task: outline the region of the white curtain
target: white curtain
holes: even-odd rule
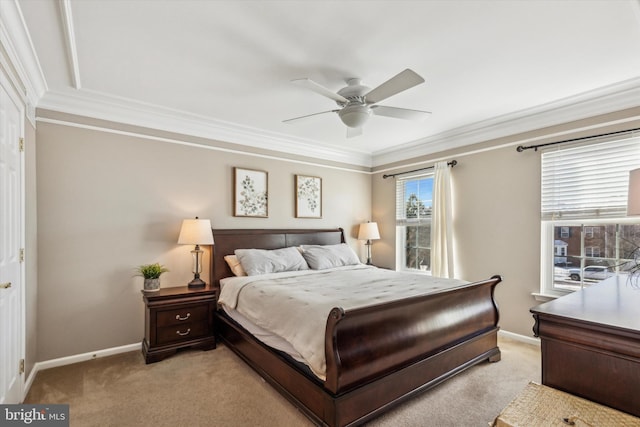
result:
[[[431,270],[433,277],[453,278],[453,273],[454,269],[453,260],[452,217],[452,203],[450,169],[446,161],[436,163],[434,169],[435,169],[433,186],[433,202],[431,240]]]

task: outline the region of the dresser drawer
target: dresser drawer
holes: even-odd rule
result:
[[[181,325],[194,322],[206,323],[209,312],[207,304],[197,304],[169,310],[162,310],[157,312],[156,323],[157,327],[162,327],[176,325]]]
[[[157,344],[160,345],[180,341],[186,341],[199,338],[206,336],[209,331],[208,324],[205,322],[190,322],[183,324],[157,328]]]

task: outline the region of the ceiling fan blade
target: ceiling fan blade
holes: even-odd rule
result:
[[[300,121],[311,118],[317,116],[329,113],[334,113],[339,111],[337,108],[336,110],[332,110],[316,113],[311,114],[303,116],[293,118],[285,120],[283,120],[283,123],[291,123],[296,121]]]
[[[292,80],[292,83],[311,90],[319,94],[334,100],[338,102],[347,103],[348,101],[346,98],[311,80],[307,78]]]
[[[405,70],[373,89],[365,95],[367,104],[377,103],[394,95],[424,82],[425,80],[419,75],[410,69],[405,69]]]
[[[378,115],[407,120],[420,121],[424,120],[430,116],[431,112],[416,110],[393,107],[373,105],[369,108],[371,108],[373,114]]]
[[[363,134],[363,127],[361,126],[359,127],[354,127],[356,128],[348,127],[347,128],[347,132],[346,136],[347,138],[351,138],[355,137],[360,136]]]

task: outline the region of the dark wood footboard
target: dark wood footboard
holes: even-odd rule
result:
[[[394,407],[415,395],[431,388],[470,367],[484,361],[500,361],[500,351],[497,345],[498,313],[493,296],[494,288],[501,280],[498,275],[490,279],[440,294],[414,298],[346,312],[338,308],[333,309],[327,323],[325,342],[327,361],[327,380],[323,383],[298,364],[261,343],[220,311],[217,322],[221,340],[242,358],[268,382],[318,424],[334,427],[359,425]]]
[[[502,280],[498,275],[490,279],[450,291],[410,298],[345,312],[340,308],[333,309],[327,322],[325,340],[327,371],[326,387],[335,394],[347,390],[402,368],[453,345],[495,329],[498,322],[498,311],[493,296],[495,286]]]
[[[371,382],[334,397],[333,402],[329,403],[322,424],[334,427],[339,426],[357,426],[393,408],[418,394],[430,389],[459,373],[479,363],[487,361],[498,361],[500,357],[500,352],[496,344],[497,338],[497,328],[496,328],[454,345],[405,367]]]

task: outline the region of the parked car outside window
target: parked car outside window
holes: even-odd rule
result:
[[[583,278],[586,280],[603,280],[607,278],[615,275],[615,273],[610,271],[608,266],[585,266],[583,273]],[[581,281],[581,273],[579,268],[572,268],[568,270],[569,276],[572,280],[577,281]]]

